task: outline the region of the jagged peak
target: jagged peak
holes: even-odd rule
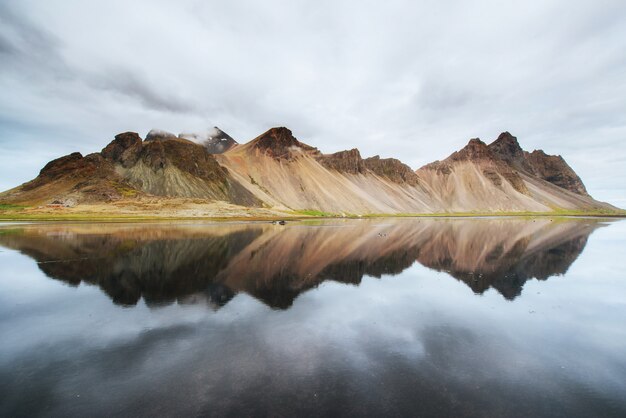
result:
[[[560,155],[554,155],[548,154],[542,149],[536,149],[531,152],[530,155],[536,155],[544,157],[557,157],[561,159],[563,159],[564,158]]]
[[[467,147],[479,147],[486,146],[486,144],[479,138],[471,138],[466,146]]]
[[[285,127],[273,127],[257,137],[252,142],[256,144],[267,145],[273,143],[290,146],[294,145],[299,147],[301,144],[293,135],[291,130]]]
[[[460,160],[473,160],[489,158],[493,157],[487,145],[483,141],[478,138],[472,138],[465,147],[458,151],[453,153],[447,160],[459,161]]]
[[[229,150],[238,145],[238,142],[225,132],[216,126],[203,132],[185,133],[179,133],[178,138],[194,142],[203,145],[210,154],[220,154]]]
[[[524,151],[521,147],[516,137],[511,135],[507,130],[499,135],[497,139],[490,144],[489,145],[489,149],[497,155],[502,158],[508,161],[518,158],[523,157]]]
[[[536,150],[534,150],[530,153],[526,154],[530,157],[535,157],[550,158],[557,159],[566,164],[568,164],[567,163],[564,158],[560,154],[556,154],[552,155],[553,154],[547,154],[544,150],[540,149]]]
[[[129,166],[133,164],[137,161],[138,155],[143,146],[141,137],[135,132],[124,132],[116,135],[114,140],[105,147],[101,152],[101,154],[104,158],[114,162],[118,162],[125,166]]]
[[[285,127],[274,127],[254,139],[250,142],[250,146],[254,149],[260,150],[266,154],[276,158],[289,158],[293,156],[292,152],[297,150],[304,151],[314,151],[315,153],[319,153],[316,148],[313,147],[301,142],[293,136],[292,131]]]
[[[519,145],[517,138],[517,137],[513,136],[509,131],[503,131],[492,144],[495,143],[499,143],[503,142],[515,144]]]

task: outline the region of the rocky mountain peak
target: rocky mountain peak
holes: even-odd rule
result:
[[[125,167],[129,167],[136,163],[143,146],[142,141],[138,134],[134,132],[125,132],[116,135],[114,140],[105,147],[101,152],[102,157],[113,162],[117,162],[121,164]]]
[[[507,130],[499,135],[497,139],[488,146],[491,152],[498,158],[509,164],[516,169],[525,171],[529,173],[533,173],[533,169],[526,159],[526,154],[519,144],[517,138],[509,133]]]
[[[474,138],[469,141],[467,145],[459,151],[452,154],[449,159],[453,161],[470,160],[478,160],[492,158],[492,154],[486,144],[478,138]]]
[[[252,147],[266,154],[275,158],[282,158],[289,159],[298,155],[299,152],[310,152],[319,153],[316,148],[312,147],[297,140],[289,129],[285,127],[276,127],[270,129],[250,142]]]
[[[499,135],[497,139],[489,145],[489,148],[497,154],[508,155],[510,156],[523,155],[523,151],[516,137],[511,135],[507,130]]]
[[[204,146],[210,154],[221,154],[229,150],[239,143],[218,127],[213,127],[205,132],[195,133],[182,133],[178,135],[179,138],[189,140],[193,142],[198,143]]]

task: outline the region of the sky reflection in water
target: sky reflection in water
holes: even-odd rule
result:
[[[284,227],[267,224],[209,224],[13,225],[0,228],[0,384],[0,415],[226,415],[332,415],[519,416],[623,416],[626,412],[626,325],[626,283],[623,279],[626,223],[584,219],[541,219],[403,219],[291,223]]]

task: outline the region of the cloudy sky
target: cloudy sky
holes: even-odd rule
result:
[[[398,157],[414,168],[446,156],[475,136],[489,142],[505,129],[516,135],[523,147],[562,155],[581,176],[592,196],[626,208],[626,1],[611,1],[401,1],[160,1],[2,0],[0,12],[0,189],[4,190],[33,178],[48,160],[75,151],[87,153],[101,150],[119,131],[137,131],[143,136],[153,127],[176,132],[201,131],[216,125],[243,143],[273,126],[288,126],[298,139],[329,152],[358,147],[364,156]]]

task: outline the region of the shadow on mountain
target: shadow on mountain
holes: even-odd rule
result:
[[[416,261],[429,268],[447,273],[466,284],[478,295],[491,287],[510,300],[521,294],[524,283],[532,277],[541,280],[564,274],[584,249],[588,236],[603,222],[587,219],[553,221],[549,219],[531,220],[511,219],[439,220],[408,220],[388,221],[338,221],[319,225],[293,224],[286,227],[261,223],[213,225],[32,225],[10,230],[0,230],[0,245],[17,250],[35,260],[46,275],[74,286],[84,283],[97,286],[118,305],[133,306],[143,299],[148,306],[155,307],[173,303],[188,304],[204,303],[216,310],[227,303],[238,293],[245,292],[273,308],[288,309],[301,293],[329,280],[358,286],[364,276],[379,277],[401,273]]]

